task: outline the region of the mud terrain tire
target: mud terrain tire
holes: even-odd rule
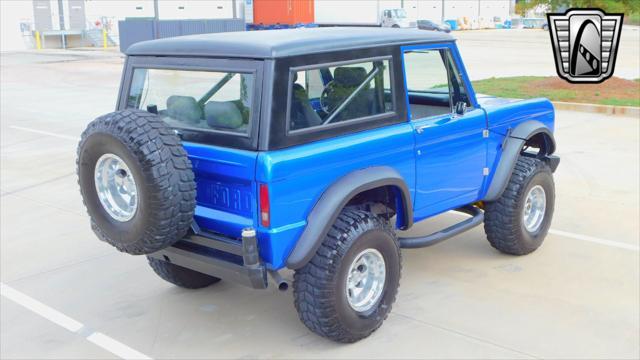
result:
[[[150,266],[159,277],[168,282],[180,287],[188,289],[198,289],[206,287],[220,281],[221,279],[170,263],[156,258],[148,257],[148,261]]]
[[[380,327],[390,312],[398,291],[401,271],[401,256],[399,244],[395,233],[383,219],[367,211],[352,209],[345,209],[341,213],[310,262],[296,272],[294,278],[294,301],[301,321],[313,332],[335,341],[345,343],[353,343],[368,336]],[[349,272],[359,255],[372,249],[384,258],[385,280],[377,302],[372,301],[370,307],[363,311],[358,311],[352,306],[348,297]]]
[[[548,164],[542,160],[530,157],[520,156],[517,161],[506,189],[499,199],[485,204],[485,216],[484,229],[490,244],[499,251],[513,255],[524,255],[535,251],[542,243],[548,232],[554,211],[555,189],[551,170]],[[545,209],[543,217],[536,224],[535,230],[528,230],[525,224],[524,214],[528,195],[536,187],[540,189],[545,198]]]
[[[82,135],[77,151],[77,171],[81,194],[91,220],[91,226],[99,239],[112,245],[120,251],[134,255],[149,254],[167,247],[184,237],[191,225],[195,208],[196,186],[190,162],[178,136],[156,115],[141,110],[124,110],[107,114],[92,121]],[[121,203],[129,211],[128,216],[118,218]],[[115,182],[117,177],[132,180],[124,184]],[[129,195],[130,204],[120,198],[120,193]],[[98,166],[105,157],[111,165]],[[113,206],[114,198],[118,198],[120,202]]]

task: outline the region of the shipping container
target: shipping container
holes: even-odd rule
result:
[[[326,25],[367,26],[409,27],[412,25],[406,17],[406,12],[402,9],[403,1],[399,0],[359,0],[355,1],[315,0],[315,23],[322,25]],[[386,13],[389,18],[384,18]]]
[[[314,23],[314,0],[253,0],[253,23],[260,24],[286,24],[291,25],[301,23]]]

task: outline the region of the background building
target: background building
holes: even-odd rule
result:
[[[241,18],[247,23],[278,24],[326,23],[329,18],[333,24],[374,24],[373,18],[379,19],[381,12],[386,9],[404,9],[410,21],[425,19],[440,22],[446,20],[465,22],[468,28],[494,27],[494,22],[506,20],[513,11],[515,0],[304,0],[1,0],[0,4],[2,17],[1,36],[2,51],[32,48],[36,46],[34,32],[45,33],[46,47],[79,46],[97,45],[102,40],[101,29],[107,29],[109,36],[109,46],[118,43],[118,21],[129,19],[187,20],[192,19],[218,19]]]

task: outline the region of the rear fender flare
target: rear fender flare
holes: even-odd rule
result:
[[[398,205],[398,221],[402,229],[407,229],[413,225],[413,212],[412,201],[409,190],[402,176],[393,168],[385,166],[367,168],[351,172],[338,180],[326,189],[307,217],[307,224],[303,232],[286,261],[287,267],[291,269],[298,269],[304,266],[314,255],[345,205],[355,196],[361,192],[384,186],[391,186],[399,192],[397,198],[403,203]]]
[[[539,134],[544,134],[545,138],[549,139],[549,146],[544,157],[546,158],[555,152],[556,145],[553,133],[546,125],[541,122],[535,120],[531,120],[522,123],[508,133],[502,146],[502,154],[489,187],[483,201],[495,201],[502,195],[507,185],[516,162],[524,145],[528,139]]]

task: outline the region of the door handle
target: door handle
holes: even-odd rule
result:
[[[432,127],[429,125],[422,125],[417,127],[416,126],[415,130],[418,134],[422,134],[426,128]]]

